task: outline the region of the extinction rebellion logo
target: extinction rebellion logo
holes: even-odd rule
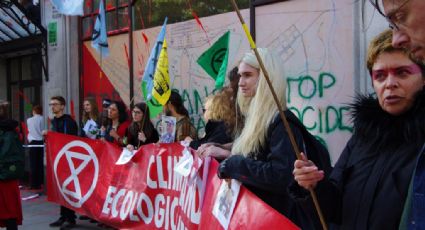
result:
[[[64,146],[57,155],[54,161],[54,173],[57,185],[64,199],[72,206],[76,208],[80,208],[84,202],[88,200],[95,188],[97,183],[99,171],[99,165],[98,160],[92,148],[86,143],[82,141],[72,141]],[[63,173],[58,173],[60,169],[63,172],[70,172],[69,175],[63,175]],[[80,177],[78,176],[84,171],[85,178]],[[89,186],[82,186],[82,182],[85,184],[90,183]],[[76,149],[79,151],[71,151],[71,149]],[[69,167],[69,169],[65,169],[61,167]],[[87,179],[87,175],[93,176]],[[86,171],[90,171],[88,175]],[[81,178],[84,181],[80,181]]]

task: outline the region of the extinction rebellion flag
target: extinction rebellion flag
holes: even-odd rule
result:
[[[101,0],[99,6],[99,13],[96,19],[96,21],[93,29],[92,42],[92,47],[96,49],[100,53],[102,57],[106,57],[109,56],[109,52],[107,36],[106,21],[105,9],[103,4],[103,0]]]
[[[215,81],[215,89],[219,89],[223,87],[225,80],[226,73],[228,61],[229,47],[229,40],[230,32],[228,31],[222,36],[207,50],[200,56],[197,62]]]

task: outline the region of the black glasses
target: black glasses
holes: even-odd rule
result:
[[[383,16],[384,16],[389,24],[389,27],[393,30],[398,30],[400,29],[399,25],[402,24],[402,20],[396,17],[397,12],[409,2],[409,0],[406,0],[403,2],[394,10],[387,15],[385,15],[383,8],[384,8],[383,5],[382,0],[369,0],[369,1],[378,12]]]

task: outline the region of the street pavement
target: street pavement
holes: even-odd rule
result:
[[[47,201],[47,197],[43,191],[35,191],[31,190],[21,189],[21,196],[24,200],[22,200],[23,217],[23,221],[22,226],[18,226],[18,229],[27,230],[59,230],[59,228],[53,228],[49,227],[49,223],[53,222],[59,218],[59,205]],[[71,228],[77,230],[86,230],[103,229],[105,228],[98,227],[96,223],[91,223],[87,220],[79,220],[77,217],[77,224],[75,228]],[[26,198],[39,194],[39,196],[31,199],[25,200]]]

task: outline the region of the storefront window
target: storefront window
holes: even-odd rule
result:
[[[168,23],[175,23],[193,19],[194,18],[193,11],[199,18],[233,11],[232,4],[228,1],[206,0],[197,1],[185,0],[154,1],[152,0],[138,0],[135,5],[135,17],[134,21],[136,30],[146,28],[162,25],[165,17],[168,17]],[[238,7],[241,9],[249,8],[250,0],[237,0]]]
[[[117,33],[128,30],[128,0],[105,0],[106,21],[108,34]],[[99,4],[100,0],[85,0],[84,11],[84,15],[82,18],[82,29],[83,39],[90,39],[92,35],[93,28],[98,12]]]
[[[193,19],[195,14],[199,18],[233,11],[232,5],[229,1],[206,0],[193,1],[189,0],[169,0],[165,1],[157,0],[136,0],[134,6],[134,14],[133,21],[135,30],[153,27],[162,25],[165,17],[168,17],[168,23],[175,23]],[[109,34],[128,30],[128,0],[106,0],[107,28]],[[84,15],[82,18],[82,29],[83,39],[90,39],[95,21],[98,12],[99,0],[85,0]],[[249,8],[250,0],[236,0],[240,9],[244,9]]]

